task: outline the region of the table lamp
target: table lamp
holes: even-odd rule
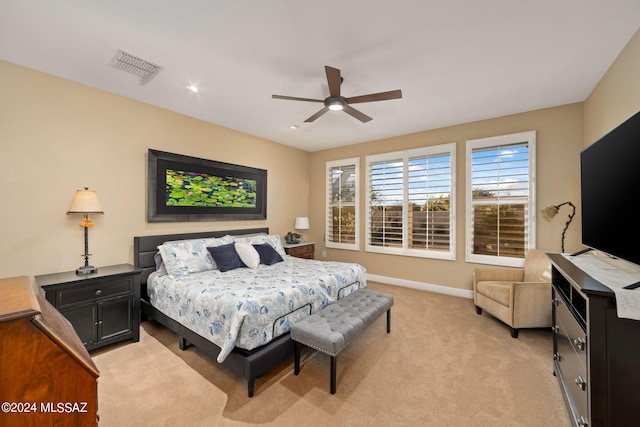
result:
[[[86,187],[82,190],[77,190],[67,214],[83,214],[83,219],[79,225],[84,228],[84,265],[76,269],[76,274],[83,275],[95,273],[99,270],[95,267],[89,264],[89,256],[92,256],[88,252],[88,228],[94,226],[94,224],[88,214],[104,214],[97,197],[96,192]]]
[[[545,208],[540,212],[545,219],[550,220],[556,215],[558,214],[559,210],[563,205],[567,205],[571,207],[572,211],[569,215],[564,228],[562,232],[561,245],[561,250],[564,254],[564,246],[565,234],[575,214],[576,210],[574,205],[569,201],[562,203],[558,205],[553,205]]]

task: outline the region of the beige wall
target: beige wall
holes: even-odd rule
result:
[[[65,215],[75,190],[86,185],[98,191],[106,215],[94,217],[96,225],[90,232],[90,249],[95,266],[132,261],[132,237],[136,235],[268,226],[273,232],[283,234],[291,230],[294,216],[309,215],[312,229],[304,236],[316,242],[318,259],[326,251],[326,259],[361,262],[371,274],[418,283],[442,285],[467,290],[471,288],[471,272],[475,265],[464,263],[465,140],[528,130],[537,130],[537,209],[571,199],[579,208],[579,151],[640,109],[640,31],[631,40],[585,102],[433,130],[311,154],[107,93],[0,61],[0,145],[3,161],[0,198],[3,208],[0,214],[0,277],[25,274],[30,275],[74,269],[82,263],[82,230],[78,227],[79,217]],[[323,244],[325,161],[359,156],[364,167],[364,157],[369,154],[454,142],[458,144],[457,175],[457,261],[441,261],[328,249]],[[269,170],[268,220],[259,221],[147,224],[146,219],[146,151],[151,148],[265,169]],[[560,236],[567,211],[563,209],[560,216],[549,222],[539,218],[537,225],[537,246],[548,251],[560,251]],[[580,210],[566,235],[566,252],[580,249]]]
[[[41,274],[75,269],[83,263],[83,230],[78,226],[81,217],[66,214],[76,189],[86,186],[96,190],[105,214],[93,217],[96,226],[89,231],[89,248],[95,266],[133,262],[132,245],[134,236],[161,233],[231,229],[268,226],[272,232],[282,234],[292,230],[295,216],[306,216],[308,209],[309,153],[214,125],[5,62],[0,61],[0,145],[3,162],[0,185],[0,277]],[[148,148],[260,168],[268,170],[267,220],[182,223],[146,223],[147,153]]]
[[[467,140],[531,130],[537,131],[537,209],[569,200],[576,202],[579,198],[579,155],[583,142],[583,103],[568,105],[428,131],[335,149],[311,153],[311,185],[310,220],[312,224],[323,224],[324,203],[325,163],[328,161],[360,156],[361,188],[364,188],[365,155],[453,142],[457,142],[457,218],[456,261],[447,261],[388,255],[325,248],[322,228],[315,226],[311,234],[317,245],[316,256],[321,257],[322,251],[326,251],[327,259],[347,260],[362,263],[370,274],[424,284],[440,285],[470,290],[472,269],[478,265],[465,263],[465,153]],[[569,210],[564,208],[552,222],[539,218],[537,225],[537,247],[550,251],[560,252],[560,236]],[[565,251],[573,251],[582,248],[579,235],[580,225],[578,214],[566,234]],[[360,222],[364,225],[364,197],[362,197]],[[364,249],[364,235],[360,246]]]
[[[639,29],[611,66],[607,72],[596,86],[585,102],[585,146],[589,145],[640,110],[640,31]]]

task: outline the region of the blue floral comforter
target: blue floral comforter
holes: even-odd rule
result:
[[[284,261],[270,266],[260,264],[257,269],[241,268],[229,271],[210,270],[172,279],[167,275],[153,273],[149,277],[147,288],[151,304],[166,315],[219,346],[221,350],[217,358],[218,362],[223,362],[235,346],[250,350],[265,344],[281,334],[288,332],[293,323],[309,315],[309,304],[313,313],[359,288],[366,287],[366,270],[360,264],[309,260],[285,256]]]

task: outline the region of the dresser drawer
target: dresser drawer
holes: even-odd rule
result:
[[[585,333],[568,308],[562,298],[558,298],[558,304],[556,308],[556,321],[559,328],[559,336],[564,336],[577,356],[582,366],[586,368],[587,364],[587,338]]]
[[[587,370],[587,350],[586,335],[562,298],[558,296],[555,311],[555,333],[557,370],[567,398],[569,408],[575,425],[582,419],[589,420],[589,378]]]
[[[94,300],[117,295],[129,293],[133,293],[133,280],[131,276],[118,279],[112,279],[108,281],[87,283],[62,289],[56,290],[56,307],[62,307]]]
[[[300,258],[312,259],[314,258],[315,244],[304,244],[302,245],[289,247],[285,247],[285,251],[288,255]]]
[[[578,421],[582,417],[589,419],[588,394],[588,386],[587,381],[589,380],[586,368],[580,355],[575,352],[572,342],[565,336],[560,333],[557,337],[557,345],[559,373],[562,377],[568,394],[569,394],[575,417]]]

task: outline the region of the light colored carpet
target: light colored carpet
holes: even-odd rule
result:
[[[553,374],[551,330],[521,330],[518,340],[511,338],[509,329],[488,314],[476,315],[472,300],[406,288],[370,282],[369,288],[394,294],[391,333],[386,333],[386,315],[382,317],[338,355],[337,394],[329,394],[329,357],[321,353],[304,351],[301,372],[293,376],[293,358],[277,367],[268,375],[257,380],[254,398],[247,398],[246,382],[194,347],[179,351],[176,335],[151,320],[142,324],[140,343],[126,342],[95,351],[91,354],[101,373],[98,384],[100,426],[239,426],[243,425],[292,426],[570,426],[569,416],[556,378]]]

